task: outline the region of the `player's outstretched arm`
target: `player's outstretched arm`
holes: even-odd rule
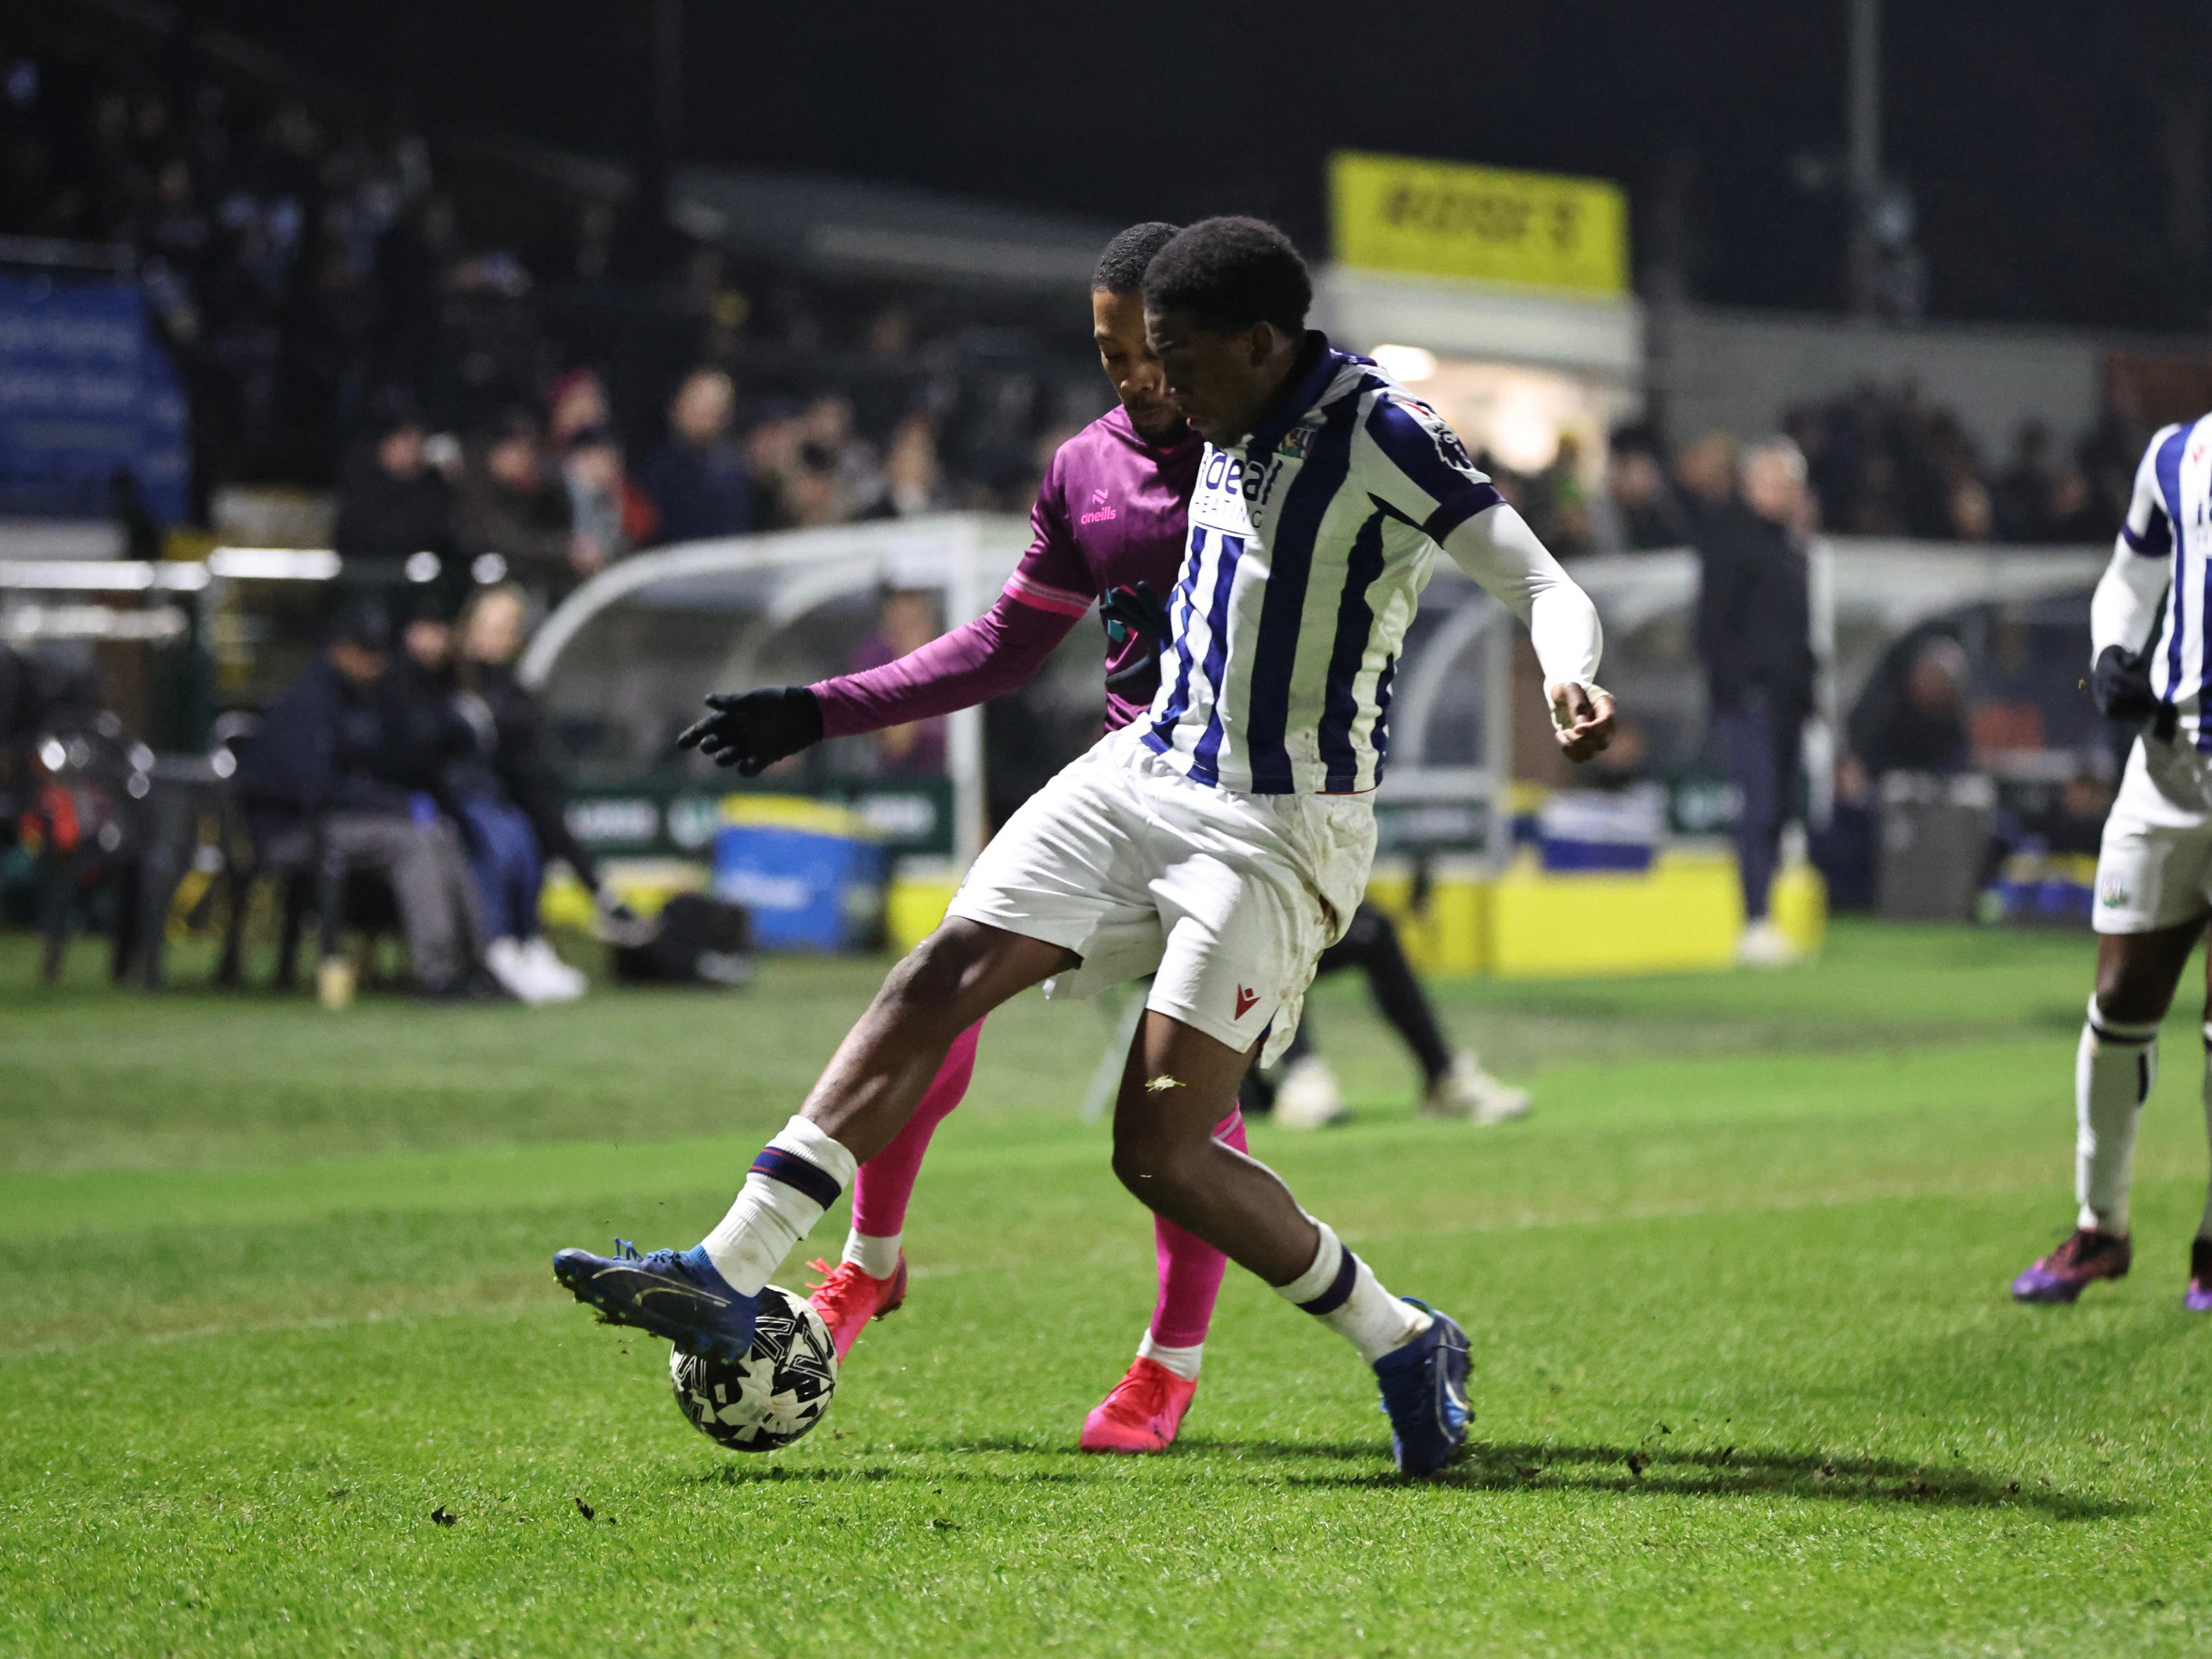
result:
[[[678,747],[695,748],[747,776],[826,738],[876,731],[940,716],[988,701],[1026,684],[1072,627],[1076,615],[1025,603],[1010,592],[1002,594],[991,611],[890,664],[805,686],[770,688],[706,698],[710,713],[680,735]]]
[[[679,747],[696,747],[747,775],[825,739],[875,732],[941,716],[990,701],[1028,683],[1092,603],[1087,568],[1069,533],[1061,455],[1054,456],[1030,514],[1034,540],[987,614],[883,666],[813,684],[707,699],[712,713],[681,735]]]
[[[1604,642],[1596,607],[1511,505],[1499,503],[1466,517],[1446,535],[1441,544],[1456,565],[1505,604],[1526,625],[1544,675],[1557,741],[1570,761],[1586,761],[1610,745],[1616,723],[1613,699],[1595,681]]]
[[[1029,682],[1072,628],[1083,611],[1043,608],[1018,596],[1011,583],[987,613],[884,666],[824,681],[810,688],[821,702],[826,736],[834,737],[883,729],[944,715],[1003,696]]]

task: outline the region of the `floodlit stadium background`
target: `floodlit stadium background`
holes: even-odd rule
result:
[[[1530,1140],[1434,1137],[1406,1108],[1402,1065],[1341,987],[1315,1001],[1355,1113],[1332,1150],[1271,1144],[1415,1263],[1496,1297],[1491,1384],[1506,1399],[1564,1400],[1510,1424],[1464,1496],[1566,1492],[1553,1534],[1523,1511],[1399,1513],[1386,1524],[1349,1484],[1305,1498],[1386,1554],[1458,1551],[1476,1534],[1614,1557],[1562,1614],[1568,1648],[1753,1649],[1798,1635],[1793,1504],[1851,1532],[1823,1592],[1906,1607],[1897,1645],[2017,1644],[2117,1626],[2186,1652],[2212,1612],[2167,1570],[2207,1504],[2154,1423],[2202,1416],[2186,1339],[2143,1302],[2113,1314],[2147,1368],[2172,1362],[2127,1404],[2051,1405],[2125,1379],[2126,1344],[2061,1354],[2033,1327],[1994,1326],[2005,1276],[2064,1213],[2070,1051],[2089,985],[2091,873],[2127,735],[2100,720],[2084,690],[2089,597],[2158,426],[2212,408],[2212,20],[2154,4],[1271,7],[1264,19],[1145,2],[1079,18],[869,5],[742,16],[684,0],[517,6],[25,0],[0,22],[0,1238],[75,1241],[0,1354],[30,1402],[9,1453],[55,1537],[91,1540],[115,1649],[281,1647],[341,1628],[341,1575],[300,1544],[344,1499],[370,1492],[381,1517],[458,1504],[459,1452],[405,1474],[415,1426],[463,1441],[468,1390],[510,1389],[533,1414],[512,1450],[573,1484],[636,1418],[656,1426],[622,1501],[655,1548],[727,1523],[732,1492],[789,1559],[860,1523],[1000,1540],[994,1497],[935,1504],[940,1484],[1011,1482],[1056,1454],[1089,1310],[1142,1268],[1082,1120],[1109,1074],[1115,1011],[1007,1017],[971,1116],[1019,1142],[1007,1222],[980,1127],[947,1131],[945,1277],[881,1345],[913,1374],[848,1414],[891,1497],[799,1519],[676,1438],[649,1368],[574,1407],[597,1383],[578,1344],[485,1361],[447,1310],[510,1321],[518,1353],[576,1335],[537,1259],[572,1228],[683,1204],[742,1166],[736,1146],[795,1105],[890,954],[926,934],[987,836],[1097,730],[1096,620],[1016,696],[886,738],[841,739],[753,781],[677,755],[701,695],[814,681],[980,614],[1026,541],[1038,475],[1056,445],[1109,406],[1090,341],[1086,282],[1099,245],[1136,218],[1258,212],[1307,255],[1316,322],[1446,416],[1600,606],[1622,739],[1598,765],[1560,760],[1539,707],[1536,665],[1511,619],[1454,571],[1431,586],[1399,677],[1373,899],[1395,917],[1456,1034],[1538,1091]],[[418,1007],[385,900],[321,888],[256,844],[234,779],[267,705],[315,660],[334,623],[373,605],[398,623],[512,584],[527,602],[518,669],[542,705],[568,834],[606,878],[604,904],[552,853],[541,910],[560,956],[589,979],[576,1005]],[[1808,645],[1817,664],[1773,913],[1798,964],[1764,978],[1740,966],[1739,796],[1696,630],[1701,516],[1727,502],[1744,448],[1778,435],[1807,462]],[[1371,1407],[1288,1412],[1257,1369],[1218,1385],[1219,1533],[1240,1552],[1313,1456],[1346,1466]],[[97,1551],[97,1513],[159,1434],[123,1403],[74,1439],[75,1367],[147,1368],[182,1401],[159,1504],[130,1521],[158,1554],[170,1510],[203,1504],[175,1548],[247,1622]],[[703,891],[752,913],[714,990],[619,983],[606,910],[648,925],[674,894]],[[992,1650],[1154,1639],[1105,1592],[1019,1614],[983,1553],[946,1570]],[[414,1580],[438,1606],[505,1616],[513,1646],[571,1652],[617,1625],[613,1603],[565,1627],[542,1609],[557,1564],[505,1579],[480,1563]],[[2062,1595],[2032,1616],[1997,1603],[1914,1603],[1883,1565],[1925,1546],[1962,1583],[2006,1549],[1985,1526],[2034,1531]],[[1284,1644],[1388,1644],[1381,1624],[1340,1630],[1334,1604],[1229,1595],[1177,1578],[1174,1614],[1215,1645],[1284,1619]],[[1663,1490],[1671,1507],[1633,1547],[1766,1553],[1747,1594],[1622,1567],[1602,1498]],[[2193,1213],[2200,1156],[2185,1043],[2147,1142],[2144,1212]],[[924,1650],[926,1591],[894,1575],[788,1651]],[[1536,1645],[1543,1599],[1509,1575],[1450,1599],[1400,1652],[1472,1621],[1502,1646]],[[1094,1508],[1043,1560],[1117,1549],[1186,1494],[1076,1488]],[[298,1403],[368,1411],[315,1376],[314,1335],[412,1416],[326,1441]],[[70,1631],[61,1603],[0,1572],[0,1645],[46,1652]],[[1305,1362],[1257,1305],[1224,1314],[1248,1351],[1293,1370]],[[1671,1329],[1606,1339],[1646,1271]],[[1050,1280],[1036,1372],[1001,1313]],[[244,1498],[220,1474],[227,1425],[243,1419],[262,1487]],[[948,1356],[947,1318],[1016,1382],[979,1386]],[[427,1615],[379,1611],[376,1641],[426,1652]],[[226,1569],[239,1505],[286,1517]],[[317,1005],[317,940],[359,992]],[[505,1254],[462,1273],[450,1255],[488,1226]],[[826,1439],[793,1459],[842,1503]],[[419,438],[404,489],[381,448],[395,430]],[[1674,1624],[1615,1621],[1638,1594],[1665,1600]],[[653,1132],[609,1153],[609,1103]],[[1407,1198],[1393,1160],[1418,1158],[1438,1191]],[[373,1234],[397,1264],[364,1267],[338,1250]]]

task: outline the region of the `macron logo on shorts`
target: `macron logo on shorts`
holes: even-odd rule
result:
[[[1256,993],[1247,987],[1240,985],[1236,993],[1236,1018],[1240,1020],[1247,1014],[1258,999]]]

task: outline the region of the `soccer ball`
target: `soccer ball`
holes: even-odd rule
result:
[[[693,1425],[722,1446],[744,1452],[768,1452],[794,1443],[812,1430],[827,1412],[836,1389],[838,1364],[834,1343],[825,1321],[806,1300],[772,1284],[761,1292],[752,1346],[737,1363],[674,1352],[669,1364],[677,1407]]]

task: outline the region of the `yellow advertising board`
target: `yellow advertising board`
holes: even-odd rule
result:
[[[1344,265],[1375,270],[1485,281],[1598,295],[1624,293],[1627,280],[1626,207],[1623,191],[1609,182],[1358,152],[1336,152],[1329,160],[1334,256]]]

